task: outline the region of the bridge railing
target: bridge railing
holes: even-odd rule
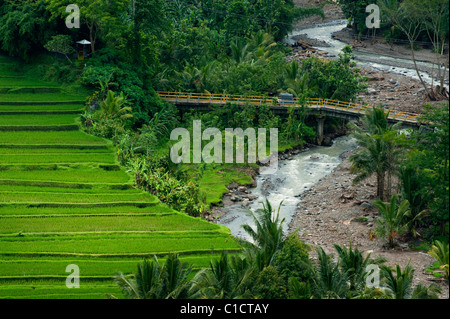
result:
[[[291,101],[281,101],[274,97],[256,96],[248,96],[224,94],[192,93],[186,92],[163,92],[157,91],[160,97],[172,102],[215,104],[225,104],[229,103],[258,105],[269,104],[275,106],[288,107],[299,106],[300,102],[295,98]],[[343,113],[356,114],[362,115],[368,110],[372,109],[372,107],[364,104],[359,104],[351,102],[345,102],[336,100],[317,98],[311,98],[306,101],[307,106],[312,109],[317,108],[324,108],[328,110],[338,110]],[[417,115],[412,113],[404,112],[396,110],[386,110],[389,114],[388,118],[392,120],[417,123]]]

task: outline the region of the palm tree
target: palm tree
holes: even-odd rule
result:
[[[134,275],[134,278],[130,278],[121,273],[115,277],[115,281],[122,290],[126,298],[133,299],[165,299],[169,298],[176,299],[184,299],[190,296],[188,294],[190,282],[186,279],[192,270],[192,267],[180,261],[178,254],[169,254],[164,265],[160,264],[156,256],[152,260],[144,259],[144,261],[138,264],[137,271]]]
[[[364,127],[369,133],[374,134],[381,134],[389,129],[388,116],[390,112],[385,112],[382,107],[373,107],[372,110],[366,112],[364,117],[362,118],[362,122]]]
[[[263,203],[263,209],[257,210],[258,216],[256,216],[252,213],[256,228],[255,230],[247,224],[242,226],[245,231],[250,235],[254,242],[254,244],[249,244],[250,249],[247,250],[250,256],[252,255],[256,260],[259,270],[262,270],[266,266],[270,265],[276,252],[282,247],[283,239],[283,232],[282,225],[285,219],[280,220],[279,213],[282,203],[280,203],[278,210],[275,216],[273,217],[274,212],[269,201],[266,198],[266,204]]]
[[[192,280],[192,286],[189,294],[195,298],[220,299],[226,299],[249,298],[250,294],[249,285],[254,269],[246,259],[236,255],[230,257],[226,251],[224,251],[218,260],[211,260],[209,268],[205,268],[199,271]]]
[[[404,200],[408,200],[410,204],[411,217],[412,221],[409,224],[409,233],[410,231],[415,238],[418,234],[416,229],[417,225],[417,219],[425,210],[430,197],[430,193],[422,191],[425,187],[424,184],[423,177],[420,173],[417,167],[406,166],[408,167],[401,167],[398,172],[398,176],[401,187],[401,198]]]
[[[298,78],[299,74],[300,67],[298,61],[294,60],[293,60],[290,65],[286,65],[286,72],[287,80],[290,81],[294,81]]]
[[[386,146],[381,139],[375,138],[374,136],[360,132],[355,132],[354,135],[360,148],[356,150],[354,154],[349,157],[352,164],[350,171],[351,174],[357,174],[353,181],[353,184],[357,184],[375,174],[377,179],[377,191],[376,196],[380,199],[384,199],[385,179],[387,168]]]
[[[257,59],[261,59],[266,60],[271,56],[272,52],[276,52],[270,49],[277,45],[272,35],[268,33],[266,33],[262,30],[259,30],[248,42],[249,46],[249,50],[253,53],[253,57]]]
[[[397,144],[397,130],[400,124],[398,123],[392,126],[388,124],[388,111],[386,114],[383,109],[375,107],[366,113],[362,120],[366,131],[353,124],[349,125],[353,128],[353,136],[355,137],[360,148],[349,158],[352,163],[350,172],[357,175],[353,181],[354,185],[376,174],[377,179],[377,199],[385,200],[385,190],[386,172],[388,175],[388,195],[390,196],[392,186],[391,179],[397,167],[397,160],[400,155],[400,150]]]
[[[443,273],[444,278],[448,281],[449,279],[449,244],[445,244],[444,242],[439,241],[435,241],[428,253],[430,255],[436,259],[435,267],[429,267],[430,271],[437,269]],[[435,275],[438,276],[440,275]]]
[[[381,272],[383,276],[385,288],[384,291],[385,296],[390,299],[438,299],[438,293],[440,293],[440,288],[436,284],[432,284],[428,287],[418,284],[413,290],[412,284],[414,273],[414,268],[408,263],[402,272],[399,265],[396,266],[395,275],[394,277],[394,270],[386,266],[381,266]]]
[[[341,268],[341,272],[346,273],[349,281],[349,290],[353,292],[362,292],[365,288],[365,281],[367,274],[367,267],[372,264],[379,264],[387,260],[381,257],[374,259],[370,258],[370,253],[364,258],[363,255],[356,247],[353,251],[351,243],[348,249],[344,246],[334,245],[339,257],[339,264]]]
[[[397,194],[391,197],[390,203],[386,203],[380,200],[375,200],[373,204],[378,210],[381,216],[376,220],[377,226],[376,231],[378,235],[383,237],[387,237],[389,247],[394,247],[394,240],[397,234],[401,234],[407,229],[408,225],[405,219],[405,217],[410,215],[410,205],[408,201],[404,199],[398,206],[397,201],[398,196]]]
[[[315,298],[326,299],[345,298],[348,292],[349,288],[347,283],[348,279],[347,273],[340,270],[338,263],[334,262],[332,256],[326,254],[322,247],[317,247],[316,251],[318,255],[319,263],[315,271],[312,282],[312,292]]]
[[[132,107],[126,107],[126,99],[122,91],[119,96],[116,96],[114,91],[109,90],[107,94],[106,99],[100,102],[100,110],[103,115],[107,118],[114,118],[125,119],[133,117],[133,115],[127,113],[132,111]]]
[[[236,42],[231,44],[230,46],[231,50],[231,56],[233,60],[234,60],[236,64],[239,64],[246,61],[250,58],[251,54],[251,52],[247,49],[249,49],[249,45],[248,43],[244,44],[244,42],[236,40]]]

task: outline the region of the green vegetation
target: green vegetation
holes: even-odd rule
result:
[[[115,281],[122,290],[125,298],[136,299],[154,299],[166,297],[179,298],[229,299],[250,298],[281,299],[291,298],[308,299],[314,298],[321,299],[335,298],[362,299],[436,299],[441,289],[434,283],[427,287],[421,284],[413,287],[414,269],[408,264],[403,271],[397,266],[395,276],[392,269],[382,264],[386,261],[380,258],[372,259],[369,253],[366,257],[357,249],[335,246],[337,253],[337,261],[331,255],[327,255],[321,247],[317,247],[318,261],[313,261],[309,255],[309,248],[299,241],[298,237],[294,235],[284,238],[281,226],[283,222],[272,209],[268,201],[263,208],[254,217],[256,229],[244,224],[244,229],[255,240],[255,244],[243,241],[243,254],[230,255],[226,252],[221,253],[220,258],[212,260],[208,267],[200,269],[193,278],[188,277],[192,266],[182,262],[177,254],[172,254],[167,257],[165,264],[160,263],[156,258],[152,261],[145,260],[138,264],[137,272],[132,276],[117,275]],[[368,265],[380,269],[380,286],[372,287],[367,279],[373,270]]]
[[[364,129],[352,125],[354,135],[360,148],[350,157],[352,163],[351,172],[357,174],[354,183],[356,184],[373,175],[377,176],[377,199],[374,203],[380,213],[380,217],[377,221],[379,235],[386,238],[390,247],[395,246],[394,239],[397,235],[404,235],[422,238],[430,242],[441,238],[448,242],[448,208],[449,202],[448,198],[449,180],[448,168],[449,158],[449,135],[448,104],[435,107],[428,105],[423,108],[423,115],[420,119],[426,127],[416,130],[411,130],[407,136],[404,131],[400,133],[400,124],[390,125],[387,120],[387,115],[382,108],[374,108],[366,114],[362,121]],[[397,187],[394,187],[394,179],[397,179]],[[397,190],[398,194],[392,194]]]
[[[84,106],[73,101],[83,101],[85,96],[61,93],[65,88],[13,72],[14,68],[1,67],[9,70],[1,75],[18,76],[12,80],[0,77],[0,91],[4,82],[8,90],[0,92],[0,298],[104,298],[109,294],[120,295],[120,291],[113,282],[113,276],[119,272],[132,273],[139,258],[156,254],[163,257],[171,252],[179,252],[182,259],[195,264],[195,269],[207,266],[211,258],[217,258],[219,252],[224,250],[239,251],[240,247],[225,228],[178,212],[161,203],[157,197],[134,187],[131,176],[117,164],[116,150],[108,140],[93,136],[79,130],[77,122]],[[70,264],[77,264],[81,270],[82,288],[74,291],[65,288],[66,268]],[[43,87],[51,87],[55,89],[54,93],[44,93]],[[33,66],[20,65],[17,71],[27,69]],[[15,94],[15,89],[29,92]]]
[[[211,206],[219,204],[230,183],[251,184],[256,164],[173,164],[169,155],[171,130],[185,127],[192,136],[193,120],[201,120],[204,127],[217,128],[221,133],[227,128],[276,128],[279,132],[279,151],[303,146],[316,140],[315,121],[304,104],[307,98],[337,99],[352,102],[367,88],[366,80],[354,62],[351,47],[345,47],[336,60],[326,60],[313,57],[300,62],[286,63],[286,55],[292,51],[282,42],[296,20],[314,15],[325,17],[320,7],[296,7],[293,0],[256,1],[252,0],[163,1],[159,0],[80,0],[81,28],[69,31],[64,24],[66,0],[0,0],[0,49],[11,57],[0,56],[0,298],[99,298],[123,295],[132,298],[435,298],[438,290],[433,287],[412,287],[413,271],[409,265],[403,270],[382,268],[383,288],[367,288],[368,267],[382,262],[351,248],[336,246],[337,259],[316,246],[317,260],[309,258],[310,248],[294,236],[284,237],[282,223],[268,201],[255,216],[255,228],[244,226],[254,243],[241,242],[233,238],[228,229],[201,219],[210,213]],[[375,174],[377,178],[378,233],[393,247],[398,234],[420,236],[430,243],[437,238],[448,242],[448,106],[424,108],[425,130],[399,135],[399,125],[391,125],[383,109],[376,108],[365,116],[362,129],[353,127],[360,148],[351,158],[357,183]],[[279,115],[268,105],[237,105],[231,103],[202,111],[178,109],[158,96],[157,91],[166,91],[264,96],[273,102],[280,93],[290,92],[300,101],[284,115]],[[419,23],[421,32],[410,34],[402,27],[406,21],[417,23],[417,0],[408,0],[393,8],[382,7],[389,18],[411,41],[430,34],[438,59],[447,38],[448,7],[439,0],[428,0],[429,8],[443,8],[436,19],[425,10],[427,19]],[[75,291],[64,288],[65,268],[71,262],[82,268],[83,289]],[[339,1],[357,31],[361,32],[364,1]],[[436,244],[430,252],[436,260],[433,271],[439,269],[448,274],[448,246]],[[84,60],[74,60],[75,42],[85,37],[92,43]],[[339,122],[333,120],[333,128],[344,129]]]
[[[426,269],[430,272],[433,272],[433,276],[439,277],[443,276],[448,282],[449,278],[449,245],[444,243],[440,241],[435,241],[434,245],[433,245],[428,253],[436,260],[433,266]]]
[[[338,0],[344,14],[352,27],[354,35],[358,37],[375,38],[377,31],[390,45],[395,44],[407,45],[410,49],[411,55],[416,71],[418,77],[428,96],[432,100],[446,100],[446,96],[444,83],[446,74],[444,63],[446,59],[444,47],[448,45],[449,39],[449,5],[448,1],[442,0],[406,0],[402,1],[382,0],[375,1],[371,3],[365,0]],[[431,48],[435,54],[435,70],[432,71],[433,77],[438,78],[434,87],[427,84],[423,79],[417,65],[418,60],[415,55],[415,51],[421,47]],[[366,21],[368,14],[365,8],[370,4],[375,4],[379,6],[381,22],[379,28],[375,28],[371,30],[367,28]]]

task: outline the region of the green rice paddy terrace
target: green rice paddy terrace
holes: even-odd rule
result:
[[[86,96],[65,93],[62,87],[23,75],[20,62],[0,55],[0,298],[105,298],[106,294],[122,295],[111,278],[118,272],[131,273],[135,271],[137,263],[145,256],[158,255],[162,260],[168,252],[178,252],[183,260],[193,264],[197,268],[204,267],[223,250],[236,251],[239,247],[227,228],[179,213],[162,204],[157,198],[133,187],[132,177],[116,163],[114,148],[109,141],[86,134],[80,130],[77,122]],[[68,264],[77,264],[80,270],[80,288],[67,289],[65,282],[68,275],[65,271]]]

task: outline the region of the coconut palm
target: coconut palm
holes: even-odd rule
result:
[[[449,279],[449,244],[446,244],[440,241],[435,241],[428,253],[429,254],[436,259],[436,262],[434,267],[430,267],[428,271],[434,271],[432,270],[438,269],[438,271],[443,273],[444,278],[448,281]],[[438,277],[443,275],[441,274],[435,274]]]
[[[264,58],[262,59],[267,60],[271,55],[275,51],[270,49],[277,45],[272,35],[268,33],[265,33],[262,29],[255,34],[253,36],[248,42],[249,46],[249,50],[253,53],[253,57],[257,59]]]
[[[114,118],[125,119],[133,117],[133,115],[128,113],[132,111],[132,108],[125,106],[127,101],[122,91],[118,97],[114,91],[109,90],[107,94],[106,99],[100,102],[100,110],[103,115],[107,118]]]
[[[401,167],[398,172],[398,176],[401,187],[401,198],[404,200],[408,200],[410,204],[411,218],[409,225],[409,231],[415,238],[418,234],[417,230],[418,223],[417,219],[422,215],[426,208],[430,198],[430,194],[422,190],[425,188],[424,184],[423,177],[420,173],[417,167],[408,166],[406,167]]]
[[[414,273],[414,268],[408,263],[402,272],[401,268],[397,264],[395,271],[389,267],[385,266],[381,266],[381,273],[383,277],[384,293],[385,297],[392,299],[437,299],[440,292],[440,288],[436,284],[432,284],[428,287],[418,284],[413,290],[412,284]]]
[[[405,217],[410,216],[410,205],[408,201],[404,199],[398,206],[397,200],[398,196],[397,194],[391,197],[390,203],[386,203],[380,200],[375,200],[373,204],[379,210],[380,216],[376,221],[377,225],[376,230],[377,234],[382,237],[387,237],[389,247],[394,247],[394,240],[396,236],[401,234],[405,232],[408,227],[408,223]]]
[[[334,245],[339,257],[339,264],[341,268],[341,272],[346,273],[349,281],[349,289],[354,292],[363,291],[365,288],[365,279],[368,274],[367,267],[372,264],[380,264],[386,261],[386,259],[379,257],[375,259],[370,258],[371,254],[369,253],[365,258],[363,255],[357,248],[352,249],[351,241],[348,249],[344,246]]]
[[[279,213],[282,203],[281,201],[277,212],[274,217],[274,212],[269,201],[266,199],[265,205],[263,202],[263,209],[256,210],[257,216],[252,213],[256,229],[254,229],[247,224],[242,226],[245,231],[250,235],[254,242],[253,244],[249,244],[250,249],[247,249],[247,253],[255,259],[259,269],[260,270],[269,265],[270,265],[276,252],[282,247],[283,237],[283,232],[282,225],[285,219],[284,218],[280,220]]]
[[[249,286],[253,271],[254,268],[248,263],[247,259],[237,255],[233,256],[229,256],[227,252],[223,252],[218,260],[211,260],[209,268],[205,268],[199,271],[192,280],[192,286],[189,293],[195,298],[220,299],[225,299],[248,298],[251,296]]]
[[[122,290],[126,298],[133,299],[165,299],[169,298],[176,299],[182,299],[187,298],[190,284],[186,277],[192,272],[192,267],[180,261],[178,254],[168,254],[165,264],[161,265],[156,257],[152,260],[144,259],[144,261],[138,264],[137,271],[132,278],[121,273],[115,277],[115,281]]]
[[[322,247],[318,247],[316,250],[319,262],[318,266],[315,271],[312,281],[312,293],[315,298],[322,299],[336,299],[345,298],[349,290],[349,285],[347,284],[348,278],[347,273],[342,271],[341,270],[338,263],[333,261],[332,256],[326,254]]]
[[[251,58],[251,53],[249,50],[249,44],[242,41],[235,40],[237,41],[235,43],[231,43],[230,47],[232,60],[234,60],[236,64],[239,64],[246,61]]]
[[[349,158],[352,163],[350,172],[357,175],[353,181],[354,185],[376,174],[377,180],[377,198],[385,200],[385,191],[386,173],[388,181],[388,194],[390,198],[391,190],[391,178],[395,171],[397,166],[397,160],[400,156],[400,149],[397,142],[397,130],[400,123],[390,126],[387,121],[388,115],[382,108],[374,108],[366,113],[362,120],[365,131],[353,124],[349,124],[353,129],[353,136],[356,138],[359,149]]]

